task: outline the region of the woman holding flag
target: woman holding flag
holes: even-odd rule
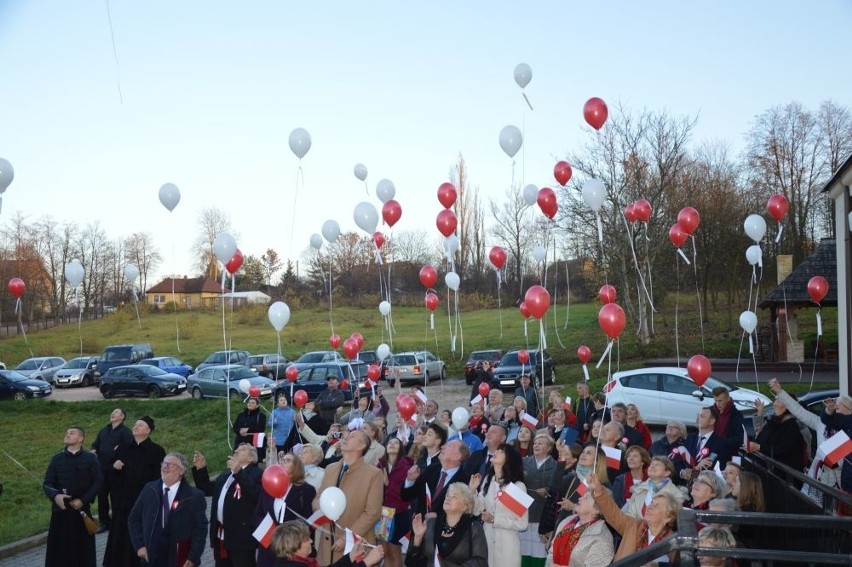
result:
[[[261,411],[259,398],[249,397],[246,401],[246,409],[238,415],[233,424],[233,430],[236,435],[234,443],[234,447],[238,447],[242,444],[245,443],[257,448],[258,458],[258,462],[264,462],[266,455],[266,443],[264,438],[267,422],[266,415]]]
[[[564,520],[558,527],[549,550],[546,563],[548,567],[602,567],[610,564],[614,556],[614,547],[613,538],[605,522],[601,519],[601,515],[590,492],[580,498],[575,510],[576,514]]]
[[[567,462],[564,458],[560,458],[554,471],[549,489],[548,501],[542,514],[539,527],[539,533],[549,538],[552,534],[556,525],[574,512],[579,499],[587,490],[586,481],[590,473],[594,472],[608,484],[607,475],[606,457],[602,449],[594,444],[587,444],[580,453],[573,471],[566,471],[565,467]]]

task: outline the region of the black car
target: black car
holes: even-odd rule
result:
[[[474,378],[474,372],[477,362],[488,362],[493,366],[497,366],[504,355],[503,351],[498,349],[492,349],[490,350],[478,350],[471,353],[465,365],[464,370],[465,380],[467,385],[472,385]]]
[[[268,378],[275,381],[283,379],[286,375],[286,370],[293,362],[283,356],[275,354],[261,354],[249,356],[244,365],[252,369],[257,375]]]
[[[178,395],[184,392],[187,387],[186,379],[179,375],[166,372],[159,368],[148,365],[128,365],[111,368],[100,378],[100,390],[105,399],[109,399],[117,395],[126,395],[130,396],[139,395],[154,398],[170,395]]]
[[[517,356],[521,349],[508,352],[500,361],[497,368],[493,370],[493,378],[492,382],[502,390],[513,390],[520,385],[520,377],[522,373],[529,374],[534,384],[540,385],[542,373],[542,362],[543,364],[543,374],[546,384],[553,384],[555,380],[555,373],[552,359],[548,353],[544,352],[543,360],[539,360],[539,350],[528,350],[529,361],[523,365]]]
[[[309,400],[313,400],[323,391],[327,389],[327,380],[329,376],[336,376],[340,385],[345,377],[351,387],[347,389],[341,388],[348,403],[352,398],[352,388],[358,387],[361,395],[370,395],[371,391],[370,387],[366,384],[368,365],[360,361],[338,361],[309,364],[305,363],[293,363],[300,370],[296,381],[293,385],[293,391],[303,390],[308,394]],[[290,381],[283,381],[275,388],[275,396],[282,392],[286,393],[289,398],[290,390]]]
[[[15,371],[9,370],[0,370],[0,399],[5,399],[24,400],[30,398],[43,398],[51,395],[53,389],[51,385],[43,380],[31,379]]]

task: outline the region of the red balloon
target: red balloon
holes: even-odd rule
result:
[[[306,391],[302,390],[299,390],[294,393],[293,398],[293,402],[296,407],[301,409],[308,403],[309,397]]]
[[[25,290],[25,285],[24,281],[20,278],[14,277],[9,280],[8,285],[8,291],[16,298],[20,298],[23,294]]]
[[[519,311],[523,318],[528,319],[531,315],[531,314],[526,303],[527,302],[522,302],[519,306]]]
[[[584,118],[588,124],[597,130],[601,129],[606,121],[608,116],[608,109],[606,103],[600,98],[595,97],[591,98],[584,104],[583,111]]]
[[[350,337],[345,340],[343,344],[343,351],[347,359],[355,359],[359,351],[358,347],[357,342],[354,338]]]
[[[703,355],[694,355],[689,360],[687,366],[688,373],[691,379],[700,387],[704,384],[711,373],[711,364],[709,359]]]
[[[297,379],[300,370],[296,367],[291,365],[286,369],[285,374],[287,378],[290,382],[295,382]]]
[[[372,240],[375,244],[377,248],[382,248],[383,245],[385,241],[384,235],[380,232],[376,231],[372,236]]]
[[[807,291],[814,302],[818,304],[825,298],[829,290],[829,285],[827,280],[822,276],[814,276],[809,281],[807,285]]]
[[[670,229],[669,233],[669,237],[671,241],[676,248],[680,248],[686,241],[688,239],[689,235],[679,223],[675,223]]]
[[[402,394],[397,397],[396,405],[399,413],[405,421],[410,420],[416,411],[416,402],[409,394]]]
[[[766,210],[779,223],[787,213],[789,204],[787,199],[783,195],[775,194],[768,200]]]
[[[439,299],[437,295],[433,293],[427,293],[425,297],[425,304],[427,308],[431,311],[435,311],[439,304]]]
[[[550,188],[544,187],[539,190],[537,198],[537,203],[542,211],[549,219],[553,219],[558,210],[558,206],[555,192]]]
[[[455,204],[457,197],[457,191],[453,184],[446,182],[439,186],[437,194],[439,202],[447,209],[451,208]]]
[[[682,208],[678,215],[677,221],[688,235],[693,235],[700,222],[700,215],[696,209],[690,206]]]
[[[539,285],[533,285],[527,291],[524,300],[530,313],[537,319],[541,320],[544,316],[549,308],[550,304],[550,296],[548,291],[543,287]]]
[[[249,387],[249,397],[255,398],[259,398],[260,394],[260,389],[258,386],[254,385]]]
[[[383,221],[392,228],[401,217],[402,211],[401,205],[395,200],[391,199],[384,203],[382,210]]]
[[[507,257],[505,250],[499,246],[495,246],[491,248],[489,254],[489,258],[492,264],[498,269],[502,269],[505,264]]]
[[[615,339],[620,335],[626,324],[626,317],[622,308],[617,303],[611,303],[603,306],[600,311],[598,317],[599,326],[610,339]]]
[[[284,498],[290,485],[290,478],[288,474],[282,466],[277,464],[273,464],[265,468],[262,475],[262,485],[265,492],[274,498]]]
[[[615,303],[617,298],[617,292],[615,287],[609,284],[604,284],[599,290],[599,297],[602,304],[606,304]]]
[[[523,349],[518,351],[518,360],[523,364],[527,364],[529,361],[529,354],[527,350]]]
[[[244,259],[242,252],[238,249],[236,249],[234,256],[230,259],[226,265],[227,272],[231,274],[235,274],[239,270],[243,263]]]
[[[330,335],[329,340],[330,345],[333,349],[337,349],[339,347],[341,340],[341,338],[337,333]]]
[[[634,207],[638,220],[645,223],[649,222],[652,212],[652,208],[650,202],[645,199],[640,199],[635,202]]]
[[[478,387],[478,391],[480,395],[484,398],[488,398],[487,397],[491,389],[489,384],[485,382],[481,382]]]
[[[350,388],[350,384],[346,378],[345,378],[340,382],[339,387],[339,389],[343,390],[347,390]]]
[[[591,359],[591,350],[587,345],[582,345],[578,348],[577,353],[578,358],[583,364],[587,364]]]
[[[445,209],[438,214],[436,220],[436,225],[439,231],[447,238],[455,232],[457,225],[457,217],[452,211]]]
[[[353,332],[350,336],[350,338],[354,339],[356,342],[358,349],[359,353],[362,348],[364,344],[364,338],[361,333],[357,332]]]
[[[572,169],[570,165],[567,161],[560,161],[555,164],[554,170],[554,177],[561,185],[566,186],[572,176]]]
[[[434,288],[437,282],[438,275],[437,271],[433,266],[429,265],[424,265],[421,269],[419,273],[419,277],[422,284],[426,289]]]
[[[372,364],[368,366],[367,376],[374,382],[378,382],[381,376],[381,367],[377,364]]]
[[[635,222],[638,218],[636,210],[636,203],[631,203],[625,207],[624,213],[625,217],[629,223]]]

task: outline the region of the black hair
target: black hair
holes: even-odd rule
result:
[[[503,451],[506,458],[503,467],[503,476],[498,481],[501,487],[511,483],[524,481],[524,470],[523,461],[518,451],[511,445],[507,443],[502,443],[497,450]],[[494,476],[494,470],[493,465],[489,463],[487,473],[485,484],[483,488],[483,493],[487,494],[490,483]]]
[[[447,441],[448,434],[446,429],[441,425],[435,422],[428,423],[427,429],[431,429],[440,439],[440,446],[443,446]]]

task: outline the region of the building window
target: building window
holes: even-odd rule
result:
[[[154,296],[153,303],[156,304],[165,304],[166,302],[166,296],[164,295],[155,294]]]

